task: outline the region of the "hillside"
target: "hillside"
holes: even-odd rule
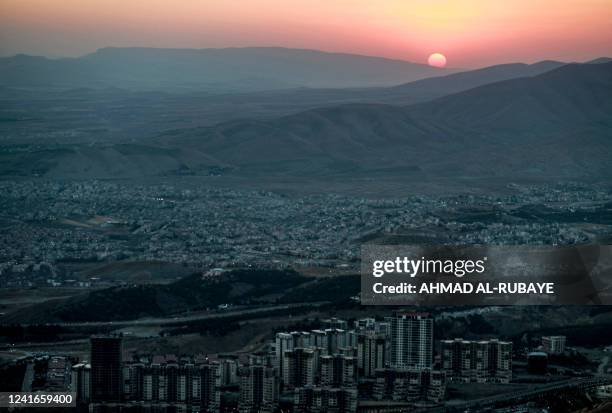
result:
[[[443,97],[432,102],[417,106],[413,112],[422,117],[429,115],[433,119],[477,128],[483,130],[531,131],[535,134],[542,131],[558,132],[562,129],[575,129],[604,120],[609,120],[612,107],[612,98],[610,94],[612,87],[612,63],[601,64],[570,64],[534,77],[509,80],[475,88],[465,92]]]
[[[34,305],[15,314],[9,314],[3,318],[3,323],[20,322],[95,321],[128,320],[145,317],[162,317],[191,310],[202,310],[216,307],[221,304],[248,304],[273,302],[291,289],[304,284],[310,280],[292,271],[256,270],[238,270],[222,275],[215,279],[203,280],[200,274],[191,275],[167,285],[151,284],[122,287],[114,287],[95,291],[61,301]]]
[[[360,288],[359,275],[315,278],[305,277],[293,271],[259,270],[245,270],[230,271],[215,279],[203,280],[199,274],[190,275],[168,285],[151,284],[109,288],[95,291],[61,301],[57,300],[50,303],[35,304],[18,312],[3,317],[3,324],[20,323],[38,323],[129,320],[148,317],[167,317],[186,312],[217,308],[220,304],[243,305],[286,303],[302,303],[323,301],[342,302],[357,294]]]
[[[248,92],[242,91],[211,93],[193,87],[172,92],[166,91],[135,90],[89,84],[85,87],[59,88],[37,88],[35,84],[24,87],[0,87],[0,144],[11,145],[61,143],[131,143],[175,129],[213,126],[220,123],[242,119],[268,120],[317,108],[354,103],[367,103],[404,105],[422,102],[497,81],[537,75],[563,64],[559,62],[542,62],[531,65],[519,64],[506,64],[419,80],[397,86],[346,88],[294,87],[290,88]],[[38,82],[40,77],[34,76],[33,81]]]
[[[432,100],[443,96],[460,92],[484,85],[511,79],[536,76],[558,68],[566,64],[565,62],[551,61],[544,61],[533,64],[515,63],[496,65],[479,69],[455,73],[448,75],[424,79],[392,87],[387,89],[387,93],[392,96],[404,96],[413,100],[405,102],[408,104],[418,101]]]
[[[415,106],[403,107],[384,105],[350,105],[312,110],[266,122],[243,121],[226,123],[213,128],[179,132],[162,138],[160,142],[167,145],[192,148],[233,166],[247,170],[260,167],[289,170],[352,169],[406,168],[437,175],[495,175],[518,176],[526,174],[564,175],[578,177],[606,175],[612,152],[612,63],[600,64],[571,64],[537,76],[493,83]]]
[[[251,178],[287,175],[318,178],[334,175],[352,176],[376,171],[378,178],[390,173],[425,180],[437,177],[462,178],[499,178],[510,180],[549,177],[561,177],[575,179],[600,179],[610,175],[609,166],[612,156],[612,63],[596,64],[570,64],[539,75],[493,83],[413,106],[374,104],[354,104],[315,109],[270,120],[250,120],[225,122],[213,127],[183,128],[163,133],[153,140],[136,144],[85,146],[75,145],[59,149],[17,153],[0,153],[0,173],[4,175],[43,175],[49,177],[105,178],[171,175],[236,175]]]

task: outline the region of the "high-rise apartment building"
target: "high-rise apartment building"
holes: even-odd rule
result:
[[[378,400],[411,401],[426,401],[439,402],[444,399],[446,391],[446,377],[444,372],[427,369],[403,369],[388,368],[376,370],[375,375],[376,381],[374,387],[374,398]]]
[[[421,368],[430,368],[433,361],[433,319],[428,313],[397,313],[391,320],[391,349],[390,360],[391,366],[398,368],[410,369]]]
[[[71,371],[71,391],[76,393],[77,402],[85,403],[90,400],[90,379],[91,365],[84,363],[79,363],[72,366]]]
[[[227,355],[219,355],[218,359],[220,366],[220,381],[222,386],[233,385],[238,384],[238,372],[239,364],[238,357],[231,354]]]
[[[348,326],[348,325],[347,321],[333,317],[331,318],[322,320],[322,326],[326,329],[338,329],[347,330]]]
[[[353,413],[357,411],[357,388],[346,388],[342,387],[338,388],[322,387],[306,386],[295,389],[294,398],[294,413],[326,413],[330,412],[339,413]]]
[[[290,351],[294,349],[294,336],[289,333],[285,333],[281,332],[276,334],[275,343],[275,366],[281,374],[285,371],[284,363],[284,355],[285,351]]]
[[[356,386],[357,382],[357,359],[354,357],[345,356],[337,354],[338,355],[326,355],[320,357],[320,383],[322,386],[337,387],[345,386],[344,387]]]
[[[296,349],[285,351],[283,358],[283,366],[282,381],[285,389],[290,389],[314,384],[317,371],[318,352],[313,349],[296,348]]]
[[[261,365],[242,366],[238,372],[240,383],[240,390],[239,409],[240,413],[272,413],[276,408],[278,403],[279,387],[279,381],[274,368]]]
[[[387,341],[383,335],[377,334],[372,330],[361,333],[357,336],[357,358],[358,372],[361,377],[374,377],[375,370],[385,368],[388,359],[387,352]]]
[[[219,410],[220,402],[221,368],[218,362],[183,360],[179,360],[173,356],[155,356],[151,362],[145,364],[137,363],[132,366],[140,370],[141,391],[133,397],[133,400],[153,404],[163,404],[167,403],[187,405],[201,407],[206,411],[215,412]]]
[[[442,369],[447,375],[450,380],[463,382],[496,383],[509,383],[512,376],[512,343],[496,340],[471,341],[459,339],[441,341],[440,345]]]
[[[312,330],[311,335],[311,345],[308,347],[321,349],[322,353],[330,355],[337,354],[339,350],[350,346],[351,340],[349,331],[335,328],[330,328],[323,330]]]
[[[556,355],[561,354],[565,351],[566,341],[566,336],[542,336],[542,345],[543,349],[546,353]]]
[[[120,402],[123,391],[122,362],[122,337],[114,335],[112,336],[95,336],[90,339],[91,359],[91,400],[95,402]]]

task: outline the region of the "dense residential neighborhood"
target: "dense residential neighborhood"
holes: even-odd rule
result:
[[[600,186],[570,183],[547,186],[509,186],[507,195],[477,195],[419,196],[379,199],[340,195],[290,196],[264,191],[175,186],[122,184],[103,181],[66,182],[2,181],[0,185],[0,223],[3,229],[0,242],[0,286],[62,285],[69,279],[78,286],[88,286],[97,280],[78,279],[65,264],[70,262],[157,261],[182,264],[205,271],[215,268],[238,267],[284,267],[298,265],[357,269],[361,242],[377,240],[411,243],[449,244],[574,244],[609,239],[612,234],[612,225],[608,190]]]

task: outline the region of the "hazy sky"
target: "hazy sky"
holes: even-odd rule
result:
[[[183,47],[194,48],[240,46],[279,46],[307,48],[391,57],[425,63],[430,53],[439,52],[445,54],[451,67],[473,67],[504,62],[520,61],[531,62],[545,59],[582,60],[612,54],[612,0],[329,0],[0,0],[0,56],[22,53],[52,56],[75,56],[89,53],[100,47],[119,46]]]

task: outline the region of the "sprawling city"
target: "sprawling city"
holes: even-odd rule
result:
[[[20,392],[71,392],[79,410],[94,411],[276,412],[525,411],[574,411],[612,398],[612,309],[608,307],[465,307],[397,308],[361,306],[359,302],[359,249],[363,242],[520,245],[604,243],[612,237],[611,190],[600,184],[567,183],[551,185],[512,184],[498,194],[425,194],[393,198],[346,195],[308,195],[236,188],[201,188],[188,183],[155,185],[92,181],[3,180],[2,189],[1,285],[2,387]]]
[[[201,272],[212,268],[269,267],[284,268],[300,266],[353,270],[358,268],[360,244],[365,241],[392,239],[402,243],[519,245],[605,243],[612,239],[612,206],[609,189],[602,185],[570,183],[551,185],[513,185],[503,194],[418,195],[394,198],[363,198],[338,194],[298,196],[261,190],[185,187],[174,185],[137,185],[98,181],[60,182],[38,181],[2,181],[0,204],[3,233],[0,239],[0,287],[86,286],[107,280],[93,280],[85,269],[99,267],[116,261],[159,262],[179,264]]]

